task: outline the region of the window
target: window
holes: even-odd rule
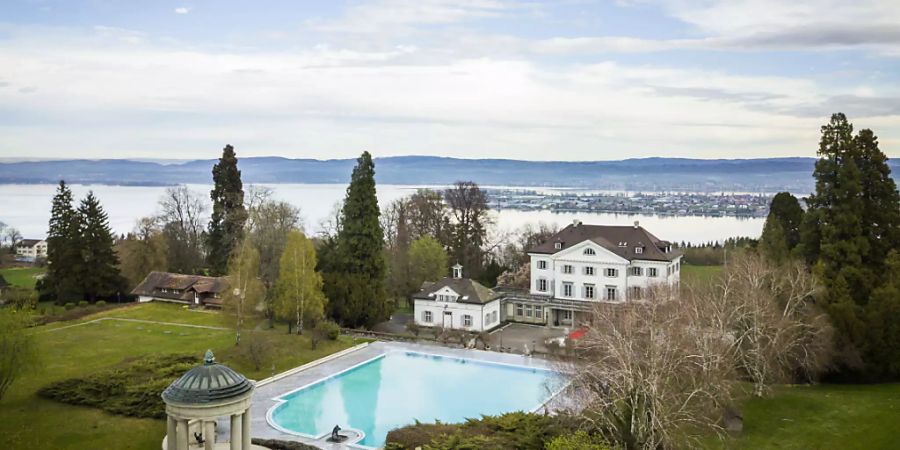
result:
[[[544,318],[543,317],[542,307],[540,306],[534,306],[534,317],[540,319]]]
[[[547,269],[547,261],[545,260],[539,260],[537,263],[538,269]]]
[[[572,311],[570,310],[563,310],[561,315],[563,320],[571,320],[572,318]]]
[[[606,291],[606,300],[616,300],[617,298],[616,293],[616,289],[615,287],[607,286]]]
[[[638,286],[634,286],[633,288],[632,286],[632,298],[636,299],[640,299],[642,296],[642,288]]]
[[[424,311],[423,314],[423,322],[427,323],[431,323],[433,320],[433,316],[431,311]]]
[[[573,293],[573,284],[568,282],[564,282],[563,285],[563,296],[566,297],[571,297],[573,296],[572,291]]]
[[[532,317],[533,313],[532,306],[530,305],[525,305],[525,316],[528,317]]]
[[[472,325],[472,316],[470,315],[463,315],[463,326],[467,327],[471,327]]]
[[[516,315],[519,316],[523,316],[524,314],[524,309],[522,304],[516,304]]]
[[[484,315],[484,325],[487,325],[491,323],[491,317],[490,313]]]
[[[680,272],[680,262],[679,262],[675,264],[675,268],[676,272]]]
[[[606,276],[614,278],[618,276],[618,270],[613,268],[607,268],[606,271]]]
[[[597,254],[593,248],[586,248],[583,253],[585,255],[592,256]]]
[[[543,279],[538,279],[537,283],[538,285],[537,287],[538,291],[545,292],[547,291],[547,280],[542,278]]]
[[[592,266],[585,266],[584,269],[584,275],[591,276],[593,276],[595,273],[595,268]]]
[[[636,254],[642,254],[643,248],[641,247],[635,247],[634,252]]]
[[[568,264],[563,266],[563,273],[568,274],[572,274],[573,272],[573,266]]]
[[[558,250],[561,249],[562,249],[562,243],[560,242],[558,242],[554,244],[554,248]]]
[[[630,275],[635,276],[641,276],[643,273],[643,269],[640,267],[631,267],[630,270]]]
[[[654,267],[652,267],[647,269],[647,276],[652,277],[657,277],[658,275],[658,269]]]
[[[584,287],[584,297],[588,299],[593,299],[595,298],[595,294],[594,285],[590,284],[585,284]]]
[[[491,319],[492,317],[491,323],[497,322],[498,318],[498,313],[497,311],[493,311],[491,314]]]

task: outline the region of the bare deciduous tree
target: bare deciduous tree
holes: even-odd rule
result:
[[[168,188],[159,203],[160,211],[159,219],[162,225],[169,252],[168,270],[181,273],[198,273],[203,266],[205,258],[204,249],[204,233],[208,208],[206,197],[192,191],[182,185]]]

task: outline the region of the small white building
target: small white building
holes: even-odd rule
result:
[[[20,260],[33,261],[39,258],[47,258],[47,244],[46,240],[32,239],[23,239],[17,243],[15,248],[16,258]]]
[[[420,291],[413,295],[415,323],[421,326],[438,327],[476,332],[491,330],[501,323],[500,298],[494,291],[473,280],[462,277],[462,266],[457,264],[453,268],[453,276],[431,283],[425,283]]]

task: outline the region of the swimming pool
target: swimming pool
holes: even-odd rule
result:
[[[276,400],[283,402],[269,410],[268,419],[272,425],[286,432],[308,436],[318,436],[330,432],[334,425],[361,430],[366,436],[359,444],[371,447],[383,447],[387,431],[416,421],[431,422],[438,420],[447,423],[458,422],[485,414],[496,414],[520,410],[531,411],[546,402],[564,383],[554,371],[407,351],[391,351],[332,376],[283,395]]]

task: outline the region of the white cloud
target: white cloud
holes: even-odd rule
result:
[[[191,10],[191,8],[187,7],[178,7],[174,9],[174,13],[181,15],[183,15],[188,14]]]

